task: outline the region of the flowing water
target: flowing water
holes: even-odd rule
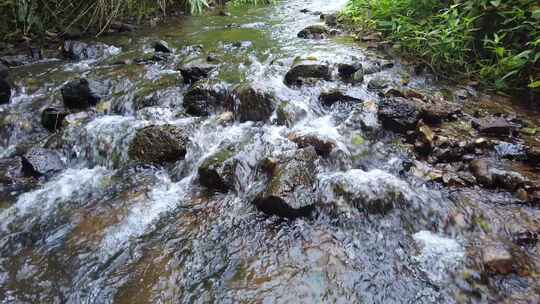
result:
[[[302,8],[330,13],[340,10],[347,1],[291,0],[268,6],[230,9],[231,16],[187,17],[133,33],[102,38],[102,42],[113,45],[106,58],[79,62],[52,60],[13,70],[16,87],[11,104],[0,107],[4,127],[0,132],[0,155],[11,158],[23,146],[36,145],[58,148],[69,168],[28,188],[5,189],[0,206],[0,302],[6,303],[419,303],[489,302],[494,293],[480,283],[467,252],[476,235],[448,224],[449,218],[460,207],[446,190],[425,185],[403,171],[409,156],[389,133],[367,134],[355,121],[355,109],[344,107],[323,108],[317,100],[321,90],[339,87],[352,96],[376,103],[379,97],[362,85],[354,86],[327,80],[314,87],[288,88],[282,81],[295,57],[312,57],[332,63],[383,59],[379,53],[369,51],[346,37],[321,40],[301,40],[295,35],[305,26],[320,22],[319,16],[299,13]],[[183,114],[182,100],[187,88],[175,66],[211,54],[220,61],[218,72],[211,76],[231,85],[243,82],[256,83],[273,91],[279,100],[290,102],[307,113],[304,118],[287,127],[271,123],[221,123],[219,115],[196,119]],[[250,194],[257,185],[254,178],[256,166],[262,159],[297,147],[288,138],[289,133],[314,134],[335,142],[337,147],[328,159],[317,161],[317,190],[321,203],[310,217],[287,220],[267,216],[251,204]],[[173,124],[188,129],[190,142],[185,160],[166,167],[134,165],[128,159],[128,145],[138,129],[153,124]],[[68,117],[72,122],[61,132],[51,135],[40,126],[40,111],[49,105],[62,103],[59,88],[68,81],[82,76],[102,82],[108,89],[108,96],[95,111]],[[197,183],[197,169],[203,160],[227,143],[242,144],[235,157],[240,165],[235,177],[235,190],[225,194],[210,194]],[[404,197],[389,213],[369,214],[335,193],[334,183],[343,183],[366,200],[384,199],[389,190]],[[157,38],[168,42],[174,53],[168,60],[144,64],[112,64],[116,61],[152,53],[151,45]],[[157,94],[160,104],[137,110],[132,101],[145,91]],[[409,82],[430,92],[442,89],[427,78],[413,77]],[[400,63],[378,74],[399,82],[403,69]]]

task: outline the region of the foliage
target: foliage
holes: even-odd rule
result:
[[[0,31],[6,38],[13,37],[27,36],[33,33],[58,32],[66,31],[73,26],[83,27],[84,30],[93,29],[101,32],[110,26],[112,22],[120,18],[130,17],[139,19],[143,17],[160,13],[166,13],[171,6],[184,6],[193,14],[200,14],[209,6],[210,2],[224,3],[224,0],[97,0],[93,1],[81,0],[0,0]],[[273,2],[275,0],[233,0],[237,4],[256,4]]]
[[[427,63],[434,69],[440,72],[464,73],[468,75],[477,75],[483,83],[501,90],[525,89],[536,90],[540,87],[540,3],[536,0],[372,0],[351,0],[344,14],[362,27],[379,30],[395,42],[400,49],[409,54],[414,54]]]

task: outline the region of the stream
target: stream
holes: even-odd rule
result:
[[[537,207],[517,205],[513,194],[476,188],[457,189],[426,181],[408,172],[414,155],[398,140],[404,136],[382,129],[376,115],[381,96],[367,86],[371,79],[382,78],[394,83],[406,82],[425,94],[449,96],[459,88],[434,80],[429,74],[411,75],[405,63],[384,53],[368,48],[347,35],[318,39],[299,39],[296,34],[307,26],[323,22],[315,12],[330,13],[342,10],[347,0],[289,0],[269,6],[229,7],[230,17],[211,13],[201,16],[184,16],[154,27],[92,39],[85,42],[105,45],[100,56],[73,61],[58,57],[11,69],[13,92],[10,104],[0,106],[0,170],[13,165],[15,159],[33,146],[56,151],[62,168],[36,177],[17,177],[16,182],[0,187],[0,303],[535,303],[540,292],[537,270],[540,250],[534,246],[520,251],[527,261],[526,273],[497,276],[486,275],[477,253],[485,236],[513,235],[512,227],[532,231],[539,228],[540,212]],[[269,93],[278,104],[258,122],[218,107],[203,115],[192,115],[183,100],[193,86],[177,67],[208,60],[216,66],[206,78],[230,91],[244,83]],[[141,131],[153,126],[174,126],[186,134],[185,156],[168,163],[134,162],[131,144]],[[380,72],[365,75],[362,84],[340,81],[334,69],[331,76],[312,85],[290,86],[283,81],[298,58],[334,65],[355,62],[367,67],[374,62],[389,63]],[[52,133],[42,126],[42,110],[62,105],[62,87],[80,77],[96,83],[103,93],[100,102],[90,110],[68,115],[62,129]],[[284,170],[277,181],[298,200],[317,201],[306,215],[264,207],[275,202],[256,199],[268,182],[260,173],[269,163]],[[235,166],[229,183],[211,191],[201,184],[201,169],[211,157]],[[336,88],[362,103],[320,104],[320,94]],[[315,150],[292,140],[296,137],[321,139],[331,147],[331,152]],[[155,41],[165,41],[171,53],[154,53]],[[503,153],[511,154],[515,145],[501,146]],[[242,111],[253,114],[249,106]]]

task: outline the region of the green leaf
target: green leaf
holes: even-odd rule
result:
[[[536,88],[540,88],[540,80],[533,82],[530,84],[529,83],[529,88],[536,89]]]

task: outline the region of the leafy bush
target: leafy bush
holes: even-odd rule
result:
[[[486,85],[502,90],[537,90],[540,86],[540,3],[536,0],[419,0],[351,0],[344,14],[354,22],[364,27],[381,31],[397,44],[399,48],[409,54],[414,54],[438,72],[463,73],[468,76],[475,75]]]

